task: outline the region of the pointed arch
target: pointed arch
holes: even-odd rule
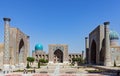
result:
[[[96,44],[95,40],[92,40],[91,49],[91,55],[90,53],[91,57],[91,62],[92,64],[96,64]]]
[[[19,63],[23,63],[24,61],[24,53],[25,47],[24,40],[22,38],[19,43],[19,49],[18,53],[19,57]]]
[[[54,62],[62,63],[63,61],[63,53],[60,49],[56,49],[58,50],[55,50],[54,55]]]

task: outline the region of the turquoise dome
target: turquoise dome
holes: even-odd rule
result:
[[[32,52],[35,52],[35,50],[32,50]]]
[[[35,47],[35,51],[38,50],[43,50],[43,45],[41,44],[36,44]]]
[[[119,38],[119,34],[115,31],[110,31],[109,37],[110,35],[110,40],[118,40]]]

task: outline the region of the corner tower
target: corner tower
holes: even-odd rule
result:
[[[110,48],[110,44],[109,31],[109,26],[110,22],[104,22],[104,26],[105,34],[105,56],[104,61],[105,59],[104,64],[106,66],[111,66],[111,55]]]
[[[9,64],[10,60],[10,56],[9,45],[9,41],[10,37],[9,39],[10,31],[10,23],[11,19],[9,18],[3,18],[4,22],[4,46],[3,59],[3,65],[4,63],[3,69],[6,71],[10,70],[9,69],[10,64],[9,66],[10,62]]]

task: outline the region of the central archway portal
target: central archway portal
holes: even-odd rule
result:
[[[55,50],[54,55],[54,63],[63,63],[63,53],[60,49],[56,49],[58,50]]]
[[[23,39],[21,39],[19,45],[19,55],[18,53],[19,57],[18,62],[21,63],[25,62],[24,61],[24,43]]]
[[[92,64],[96,64],[96,42],[93,40],[91,48],[91,62]]]

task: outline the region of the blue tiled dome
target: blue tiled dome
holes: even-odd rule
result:
[[[32,50],[32,52],[35,52],[35,50]]]
[[[43,50],[43,45],[41,44],[36,44],[35,47],[35,51],[38,50]]]
[[[109,37],[110,35],[110,40],[114,40],[114,39],[118,40],[119,38],[119,34],[115,31],[110,31]]]

